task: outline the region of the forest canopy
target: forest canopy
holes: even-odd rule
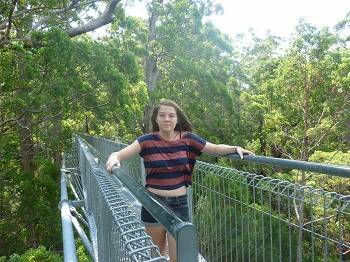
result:
[[[69,1],[14,1],[0,2],[0,229],[0,256],[9,256],[14,253],[23,254],[27,249],[45,246],[50,250],[61,250],[60,222],[57,207],[59,200],[59,170],[62,153],[70,147],[73,134],[82,133],[131,141],[137,136],[149,130],[149,117],[152,106],[161,98],[173,99],[184,109],[193,123],[196,132],[214,143],[238,144],[247,148],[259,155],[345,165],[350,165],[350,35],[344,34],[350,26],[350,13],[345,17],[340,17],[336,28],[318,28],[304,20],[300,21],[287,45],[280,37],[268,34],[262,38],[250,32],[231,39],[204,18],[221,10],[210,0],[194,0],[148,1],[148,20],[126,15],[122,1],[73,0]],[[299,183],[322,186],[326,189],[349,194],[350,182],[343,179],[340,185],[327,179],[290,173],[281,174],[266,170],[260,170],[265,176],[282,176]],[[110,29],[104,38],[95,39],[85,33],[111,23]]]

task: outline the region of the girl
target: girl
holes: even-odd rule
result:
[[[185,114],[176,103],[170,100],[161,100],[158,106],[155,107],[151,118],[152,126],[152,132],[138,137],[134,142],[123,149],[110,155],[106,164],[108,172],[111,172],[113,166],[120,167],[120,161],[125,160],[138,153],[143,157],[146,173],[146,186],[147,190],[161,199],[184,221],[189,221],[189,211],[187,203],[186,187],[191,184],[191,175],[197,158],[202,152],[211,154],[224,155],[236,153],[243,159],[243,155],[253,153],[238,146],[233,146],[221,144],[213,144],[205,140],[192,132],[192,126]],[[142,207],[141,214],[141,218],[145,225],[146,230],[151,237],[154,244],[158,246],[162,255],[164,255],[166,245],[166,239],[168,239],[170,261],[176,262],[176,243],[173,237],[167,234],[166,231],[146,209]]]

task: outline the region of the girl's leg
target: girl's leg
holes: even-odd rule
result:
[[[169,199],[168,204],[183,221],[190,221],[189,216],[189,209],[187,201],[187,196],[182,196],[184,197],[178,197],[174,200],[170,200]],[[176,242],[174,238],[171,234],[167,232],[167,240],[169,253],[170,261],[172,262],[176,262],[177,258],[177,247]]]
[[[166,232],[162,226],[147,226],[145,227],[147,232],[151,237],[152,238],[152,242],[158,246],[161,254],[163,256],[165,255],[166,241]]]
[[[172,237],[170,233],[167,233],[167,238],[169,253],[170,261],[172,262],[176,262],[176,253],[177,255],[176,250],[176,242],[173,236]]]

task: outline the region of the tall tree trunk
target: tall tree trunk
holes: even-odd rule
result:
[[[85,115],[85,123],[84,130],[86,134],[89,134],[89,119],[87,115]]]
[[[146,106],[144,110],[144,114],[142,124],[142,129],[143,133],[147,133],[151,131],[152,127],[151,121],[152,111],[153,107],[152,104],[150,104]]]
[[[299,203],[295,203],[295,205],[297,205],[296,211],[297,209],[297,216],[299,228],[297,242],[297,262],[301,262],[303,257],[303,228],[304,222],[303,224],[304,218],[304,195],[303,191],[299,191],[296,195],[297,197],[297,201],[299,201]],[[302,176],[304,176],[305,171],[302,171]]]
[[[145,59],[145,81],[147,85],[149,93],[155,90],[156,86],[157,78],[158,80],[159,71],[157,67],[157,56],[154,43],[157,41],[156,23],[157,23],[159,17],[158,8],[158,4],[162,4],[163,0],[154,0],[151,4],[150,11],[148,32],[148,54]]]
[[[148,49],[148,54],[145,58],[144,71],[145,69],[145,80],[149,94],[151,94],[156,88],[157,81],[159,76],[159,70],[157,66],[157,56],[154,44],[157,40],[156,24],[158,20],[159,16],[158,10],[158,6],[162,4],[164,0],[155,0],[151,3],[149,19],[148,22],[149,22]],[[151,131],[151,120],[150,122],[153,107],[152,102],[147,106],[145,107],[143,120],[142,123],[142,129],[144,133]]]
[[[32,172],[34,168],[33,164],[33,160],[35,155],[34,148],[34,143],[32,137],[32,129],[31,131],[32,118],[31,114],[28,112],[26,106],[24,106],[18,110],[17,114],[20,115],[24,113],[22,118],[20,118],[18,122],[19,126],[20,148],[21,162],[21,166],[23,171]],[[20,86],[18,87],[16,95],[20,97],[24,96],[25,98],[27,90],[25,90],[26,80],[25,82],[26,77],[24,73],[25,71],[25,64],[26,62],[24,57],[20,55],[18,62],[18,68],[17,70]],[[32,28],[32,19],[28,19],[22,28],[16,28],[16,38],[23,38],[26,33]],[[25,10],[26,6],[20,2],[14,1],[14,5],[16,5],[19,11]]]

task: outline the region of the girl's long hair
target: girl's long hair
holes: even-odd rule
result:
[[[158,104],[158,105],[154,107],[151,118],[152,127],[152,131],[159,131],[159,127],[156,121],[156,120],[160,106],[169,106],[175,108],[177,116],[178,121],[175,127],[175,131],[187,131],[191,132],[193,129],[193,127],[191,123],[186,115],[179,106],[178,104],[171,100],[162,99]]]

